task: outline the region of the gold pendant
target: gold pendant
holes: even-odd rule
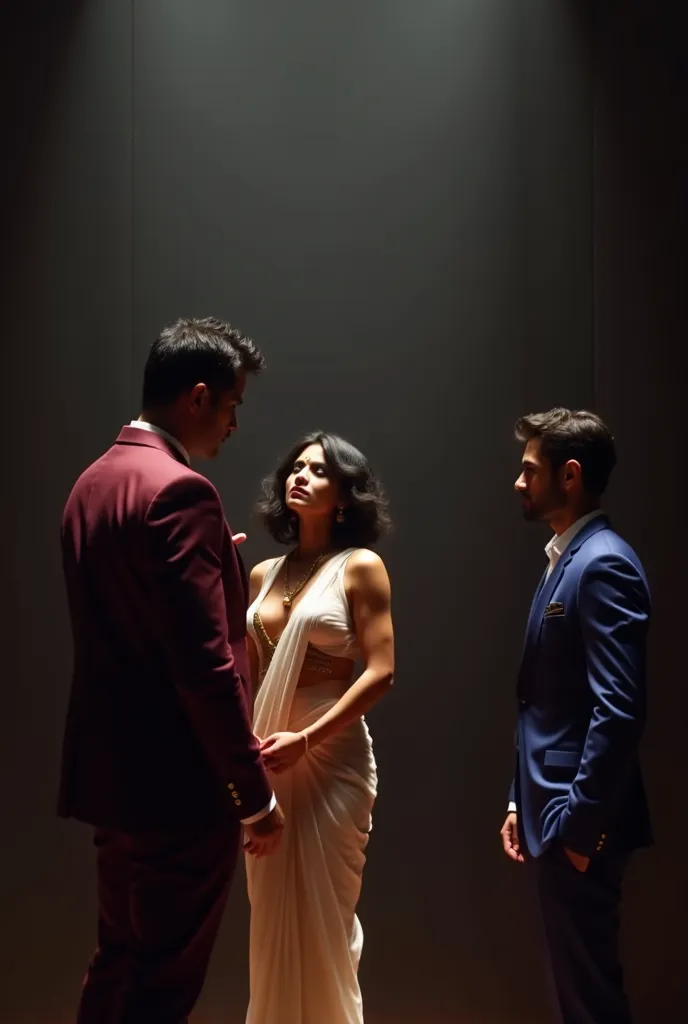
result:
[[[291,607],[292,599],[290,596],[285,596],[283,599],[283,605],[286,609],[287,608]]]

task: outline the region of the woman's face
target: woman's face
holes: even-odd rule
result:
[[[333,516],[340,499],[340,490],[337,482],[330,474],[323,449],[319,443],[307,447],[299,454],[286,481],[285,488],[285,501],[288,508],[301,517],[306,516],[329,517]]]

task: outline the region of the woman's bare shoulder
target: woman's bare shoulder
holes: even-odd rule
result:
[[[255,581],[259,581],[262,583],[269,568],[273,565],[276,560],[275,558],[270,558],[265,560],[264,560],[254,566],[251,570],[250,576],[251,582]]]
[[[385,564],[381,557],[375,552],[366,548],[356,548],[347,559],[346,570],[347,582],[354,587],[377,587],[381,584],[388,584],[388,576]]]
[[[251,599],[255,598],[259,592],[265,579],[266,574],[278,559],[274,558],[269,558],[258,563],[251,569],[250,576],[250,595]]]
[[[384,568],[384,562],[380,556],[372,550],[367,548],[357,548],[352,551],[347,562],[347,566],[357,569],[367,570]]]

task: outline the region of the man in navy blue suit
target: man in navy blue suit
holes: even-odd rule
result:
[[[546,522],[555,533],[546,549],[548,564],[532,603],[518,681],[517,761],[507,817],[501,832],[505,853],[513,860],[530,864],[546,939],[559,1019],[565,1024],[631,1024],[618,950],[620,897],[624,874],[632,850],[652,844],[652,831],[637,752],[645,720],[646,641],[650,616],[650,596],[644,570],[635,552],[614,531],[600,504],[616,459],[613,437],[601,419],[590,412],[558,409],[523,417],[516,425],[516,439],[524,445],[521,474],[515,484],[527,520]]]

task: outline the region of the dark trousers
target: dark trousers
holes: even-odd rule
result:
[[[96,830],[98,893],[98,946],[85,978],[76,1024],[185,1024],[199,996],[226,901],[238,851],[239,828],[230,822],[224,828],[203,833],[169,834],[129,834],[103,829]]]
[[[619,912],[622,884],[628,857],[603,854],[592,860],[586,873],[581,873],[571,864],[560,844],[554,844],[541,856],[529,860],[543,926],[555,1001],[562,1024],[633,1024],[623,982],[623,973],[619,957]]]

